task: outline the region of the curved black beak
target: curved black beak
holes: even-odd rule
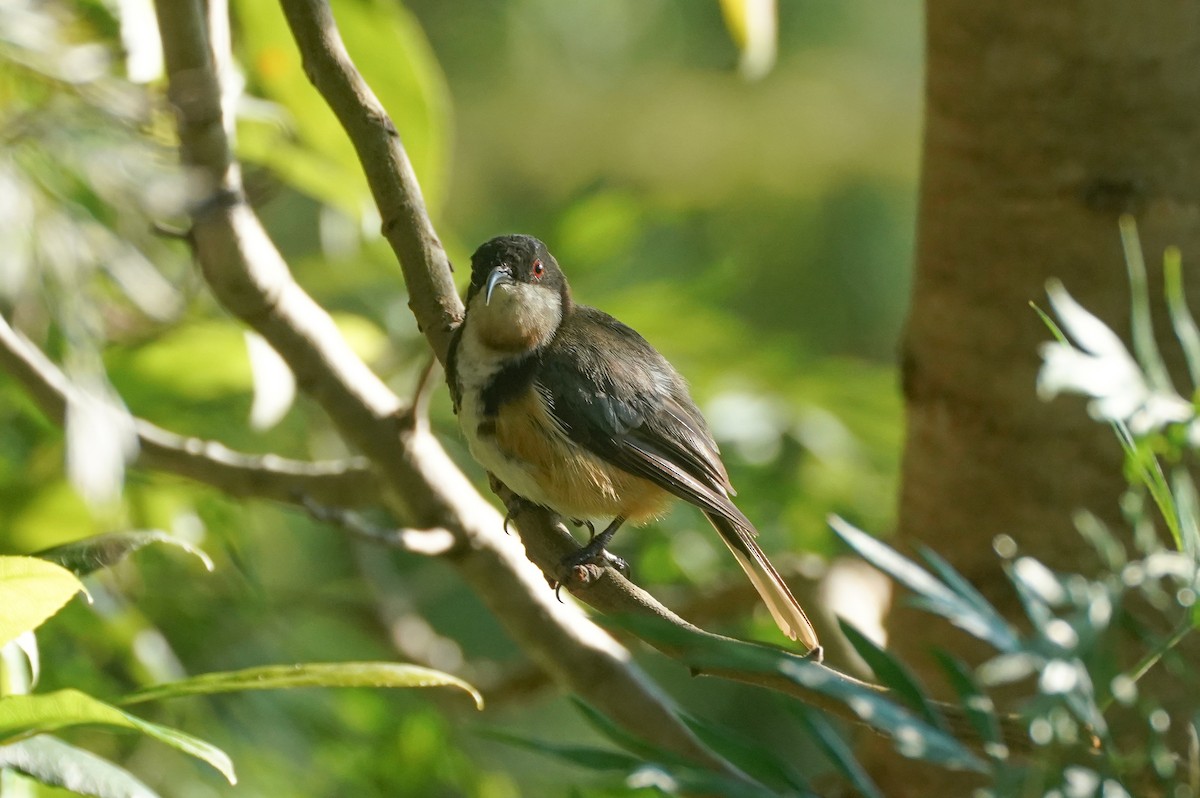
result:
[[[491,297],[496,286],[503,282],[511,283],[514,282],[511,268],[505,264],[494,268],[489,274],[485,283],[485,304],[490,304]]]

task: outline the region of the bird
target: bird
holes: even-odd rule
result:
[[[607,545],[625,522],[639,525],[659,517],[675,498],[700,508],[743,569],[782,632],[820,656],[820,643],[807,615],[757,543],[755,527],[730,499],[735,493],[713,437],[683,378],[663,355],[633,329],[600,310],[575,302],[561,267],[539,238],[515,234],[493,237],[473,252],[464,319],[452,337],[446,368],[452,401],[472,457],[516,496],[594,529],[589,520],[608,518],[612,521],[562,565],[579,565],[607,557]]]

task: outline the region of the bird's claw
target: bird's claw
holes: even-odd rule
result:
[[[570,571],[581,566],[592,564],[602,567],[612,567],[626,577],[630,574],[630,566],[625,560],[601,547],[594,546],[590,543],[564,558],[560,561],[560,570]]]
[[[596,532],[593,524],[590,520],[570,519],[571,522],[576,528],[585,527],[589,530],[589,541],[595,537]]]

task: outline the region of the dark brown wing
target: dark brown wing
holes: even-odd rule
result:
[[[754,527],[727,497],[733,492],[716,445],[682,378],[660,354],[634,330],[598,310],[578,305],[561,327],[553,343],[541,354],[536,382],[549,399],[554,416],[571,439],[599,457],[627,471],[648,480],[701,509],[726,517],[752,536]]]
[[[812,650],[819,650],[818,637],[804,611],[754,539],[757,534],[752,524],[729,499],[732,489],[715,444],[681,377],[657,351],[632,329],[597,310],[578,306],[563,324],[551,345],[540,354],[535,376],[539,388],[549,398],[553,415],[571,439],[607,462],[646,479],[703,510],[753,584],[782,631],[791,638],[800,640]]]

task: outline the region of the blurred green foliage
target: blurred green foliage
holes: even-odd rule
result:
[[[823,518],[835,511],[872,530],[889,526],[898,464],[901,410],[892,358],[909,282],[919,121],[919,3],[782,3],[776,68],[756,83],[743,80],[717,3],[627,2],[338,0],[335,11],[348,47],[403,136],[460,279],[472,248],[491,235],[520,230],[545,239],[570,276],[576,295],[637,327],[687,375],[723,446],[743,509],[763,530],[764,546],[785,569],[789,552],[834,552]],[[138,5],[85,0],[0,3],[0,308],[76,379],[105,378],[136,416],[246,450],[312,458],[345,454],[320,412],[301,397],[279,426],[256,432],[247,424],[252,385],[243,332],[205,293],[185,246],[153,229],[184,226],[186,197],[160,78],[133,82],[126,76],[154,55],[154,30],[139,26]],[[565,700],[530,676],[532,667],[444,565],[367,550],[289,509],[235,500],[181,480],[134,469],[117,504],[98,508],[86,505],[64,477],[64,435],[37,412],[14,381],[0,373],[0,552],[26,553],[115,529],[163,529],[205,549],[217,565],[213,575],[153,548],[87,580],[96,604],[72,603],[44,630],[42,692],[69,685],[106,697],[188,674],[302,660],[409,659],[458,674],[494,695],[483,724],[515,734],[589,743],[603,739]],[[405,393],[427,356],[351,149],[305,76],[274,2],[233,3],[235,55],[245,82],[236,131],[250,196],[303,286],[331,311],[375,370]],[[462,704],[427,694],[345,691],[191,699],[155,709],[151,716],[218,743],[239,765],[238,795],[468,795],[483,798],[551,794],[647,794],[488,739]],[[681,601],[741,578],[696,513],[681,508],[653,527],[617,539],[639,580]],[[775,698],[743,687],[691,680],[659,660],[645,664],[697,715],[751,736],[810,775],[826,767],[799,723]],[[164,795],[235,794],[185,761],[143,743],[77,732],[68,738],[125,764]],[[775,638],[765,615],[743,602],[715,624],[726,631]],[[433,419],[449,450],[475,478],[444,395],[436,397]]]

